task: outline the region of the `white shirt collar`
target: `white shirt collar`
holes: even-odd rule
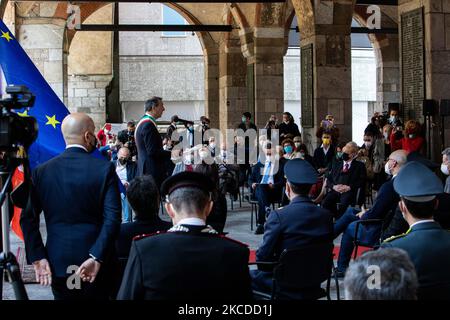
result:
[[[87,152],[89,151],[83,146],[79,144],[68,144],[70,145],[66,145],[66,149],[71,148],[80,148],[86,151]]]
[[[189,218],[181,219],[178,223],[178,225],[183,225],[181,224],[187,225],[202,226],[206,225],[205,221],[199,218],[193,217]]]
[[[421,220],[416,222],[411,225],[410,224],[410,228],[413,228],[413,226],[424,223],[430,222],[434,222],[434,220],[432,219],[427,219],[425,220]]]

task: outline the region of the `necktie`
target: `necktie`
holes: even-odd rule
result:
[[[344,164],[343,173],[347,173],[349,169],[349,164],[347,163]]]
[[[270,176],[270,174],[271,162],[268,162],[268,166],[267,164],[263,177],[261,181],[261,184],[268,184]]]

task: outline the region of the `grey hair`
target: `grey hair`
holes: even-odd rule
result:
[[[158,102],[162,101],[162,98],[154,96],[145,102],[145,112],[147,112],[151,110],[156,106],[158,105]]]
[[[368,252],[357,259],[351,264],[346,273],[344,281],[345,294],[347,299],[352,300],[417,300],[418,280],[414,266],[408,255],[404,250],[396,248],[386,248]],[[370,271],[373,266],[379,267],[380,273],[380,286],[372,289],[369,285],[373,276]]]
[[[445,155],[450,158],[450,147],[447,147],[442,153],[442,155]]]

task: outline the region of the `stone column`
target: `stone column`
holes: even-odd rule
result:
[[[377,111],[387,111],[389,103],[400,103],[400,71],[398,38],[397,34],[390,34],[374,42],[374,48],[377,59]]]
[[[222,131],[229,128],[235,128],[240,121],[242,112],[247,111],[246,71],[246,61],[243,56],[238,41],[233,41],[229,40],[223,42],[220,47],[219,60],[219,99],[220,105],[219,126]]]
[[[64,98],[64,92],[68,92],[64,88],[67,83],[64,77],[67,75],[67,63],[64,64],[63,44],[65,24],[65,20],[61,19],[42,18],[38,19],[28,18],[17,20],[16,28],[17,32],[16,37],[22,46],[39,70],[49,84],[61,100],[61,101],[66,102]]]
[[[211,128],[219,128],[220,110],[219,103],[220,105],[219,92],[219,52],[209,53],[204,52],[205,64],[205,112],[206,116],[210,119],[211,123]]]
[[[310,135],[312,139],[311,143],[315,146],[315,134],[319,125],[321,120],[328,114],[332,114],[335,119],[335,123],[340,131],[340,141],[352,141],[352,102],[351,69],[351,53],[350,30],[342,31],[338,29],[329,28],[327,33],[317,33],[308,38],[301,39],[301,47],[313,44],[313,102],[314,128],[304,129],[305,133]]]
[[[418,8],[423,8],[424,17],[425,37],[425,98],[434,100],[438,102],[442,99],[450,99],[450,94],[448,88],[450,81],[450,1],[430,0],[399,0],[399,21],[402,14],[409,12]],[[445,146],[441,142],[440,132],[441,126],[441,119],[438,115],[433,118],[432,131],[429,140],[431,147],[431,158],[436,161],[441,161],[441,157],[440,153],[442,149],[450,145],[450,119],[446,116],[445,131]]]
[[[254,66],[254,93],[255,107],[254,122],[258,128],[263,128],[271,114],[277,114],[279,118],[284,110],[284,70],[283,59],[287,49],[284,37],[285,30],[282,28],[269,28],[259,27],[254,30],[253,44],[253,49],[247,57],[247,63]]]

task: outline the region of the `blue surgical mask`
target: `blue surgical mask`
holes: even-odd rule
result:
[[[285,153],[289,154],[292,153],[293,149],[292,146],[285,146],[284,149]]]

